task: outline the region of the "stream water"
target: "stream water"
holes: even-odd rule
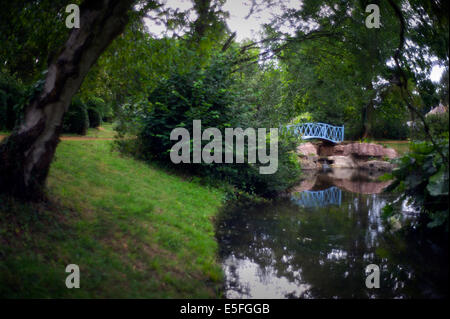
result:
[[[441,245],[427,239],[421,239],[402,228],[395,231],[384,223],[380,217],[382,208],[390,201],[398,198],[398,194],[388,194],[380,192],[390,182],[380,182],[373,176],[352,170],[330,170],[311,174],[287,196],[268,204],[231,205],[222,211],[217,222],[217,236],[222,264],[226,276],[225,293],[226,298],[440,298],[448,296],[448,243]],[[380,269],[380,288],[367,289],[365,268],[370,264],[378,265]],[[419,215],[405,202],[398,202],[404,216],[400,223],[414,225]]]

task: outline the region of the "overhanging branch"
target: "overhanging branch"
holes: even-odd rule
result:
[[[404,101],[405,101],[408,108],[411,112],[417,115],[423,124],[425,133],[431,142],[436,151],[439,153],[444,162],[444,163],[448,163],[448,158],[444,154],[438,145],[434,138],[430,132],[430,129],[425,119],[425,117],[413,104],[413,99],[411,93],[408,88],[408,79],[405,72],[402,67],[400,59],[404,48],[405,40],[406,23],[403,14],[401,10],[396,3],[392,0],[388,0],[389,4],[393,9],[400,23],[400,32],[399,37],[400,41],[397,49],[394,54],[394,60],[400,79],[396,84],[400,87],[401,94]]]

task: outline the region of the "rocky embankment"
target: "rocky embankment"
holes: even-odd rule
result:
[[[327,144],[322,142],[318,143],[307,142],[297,147],[297,152],[302,168],[306,170],[311,169],[320,169],[324,167],[337,168],[349,168],[366,170],[385,171],[389,171],[393,169],[394,165],[389,161],[399,156],[393,148],[386,148],[380,145],[371,143],[350,143],[334,145]]]

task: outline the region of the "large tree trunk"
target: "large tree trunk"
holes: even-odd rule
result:
[[[69,106],[73,96],[78,90],[92,65],[115,37],[121,33],[128,21],[128,12],[132,6],[134,0],[87,0],[80,6],[80,28],[72,30],[67,41],[60,52],[49,66],[42,92],[25,108],[24,119],[22,123],[0,146],[0,193],[8,193],[14,196],[29,199],[37,199],[42,197],[46,178],[57,146],[62,125],[63,117]]]

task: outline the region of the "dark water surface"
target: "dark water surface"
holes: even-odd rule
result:
[[[380,219],[381,210],[389,200],[397,199],[399,195],[379,193],[389,183],[376,181],[373,176],[350,170],[334,170],[311,174],[289,195],[270,204],[253,204],[243,207],[229,207],[222,212],[217,223],[217,233],[222,263],[226,276],[225,294],[227,298],[440,298],[448,296],[448,247],[414,235],[404,227],[395,231]],[[366,267],[371,263],[380,267],[380,289],[370,289],[366,287]],[[405,203],[398,202],[403,214],[401,225],[414,224],[418,214]]]

